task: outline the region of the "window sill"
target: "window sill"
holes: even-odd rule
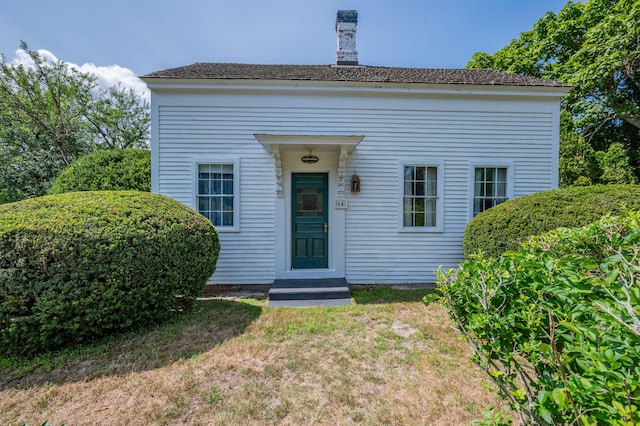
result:
[[[240,229],[236,227],[215,227],[218,233],[239,233],[240,231]]]
[[[437,227],[402,227],[398,229],[399,234],[400,233],[442,233],[444,232],[443,227],[439,226]]]

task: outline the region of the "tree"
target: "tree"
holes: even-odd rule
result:
[[[107,91],[99,88],[95,76],[80,71],[59,60],[53,61],[32,50],[23,42],[20,47],[26,52],[32,63],[28,65],[15,65],[8,62],[4,56],[0,56],[0,165],[2,172],[0,179],[0,203],[13,201],[45,194],[52,180],[77,158],[97,148],[146,145],[148,138],[149,119],[148,104],[135,96],[133,92],[116,87]]]
[[[574,3],[569,1],[557,15],[549,11],[534,24],[533,29],[523,33],[508,45],[493,55],[480,52],[473,55],[467,68],[487,68],[557,80],[577,86],[569,95],[568,101],[573,104],[582,104],[583,112],[591,116],[605,114],[608,119],[616,118],[626,121],[640,129],[640,101],[638,73],[640,69],[640,0],[589,0],[584,3]]]
[[[561,115],[560,134],[559,161],[559,182],[561,187],[572,186],[580,186],[591,185],[600,182],[601,171],[598,154],[591,145],[586,142],[584,138],[575,131],[574,124],[568,112],[562,110]]]
[[[568,2],[557,15],[550,11],[536,22],[531,30],[521,33],[519,37],[494,54],[479,52],[474,54],[466,67],[494,69],[561,81],[575,86],[565,98],[563,105],[566,110],[570,111],[576,124],[576,129],[595,150],[606,151],[612,143],[620,142],[624,144],[634,167],[640,166],[637,152],[640,145],[640,82],[638,75],[640,68],[640,0],[588,0],[583,3]]]
[[[602,175],[602,179],[605,183],[620,184],[637,184],[638,180],[632,171],[629,162],[629,158],[621,143],[614,143],[609,148],[606,153],[602,153],[600,163],[603,171]]]
[[[150,115],[148,103],[141,100],[131,88],[125,89],[118,86],[110,88],[102,95],[96,101],[93,109],[88,113],[86,117],[93,127],[97,145],[110,149],[118,148],[122,149],[133,148],[148,148]]]

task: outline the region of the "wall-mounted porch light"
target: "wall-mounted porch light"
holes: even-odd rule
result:
[[[360,179],[358,175],[353,175],[351,179],[351,192],[354,193],[360,192],[361,185],[360,184]]]

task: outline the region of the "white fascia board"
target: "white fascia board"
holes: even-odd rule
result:
[[[297,133],[294,135],[267,134],[254,134],[254,137],[266,148],[268,152],[272,152],[272,146],[286,146],[290,145],[298,147],[303,146],[313,146],[317,148],[325,146],[338,147],[347,147],[349,154],[363,139],[365,135],[321,135],[313,134]]]
[[[152,92],[165,92],[234,93],[242,92],[251,93],[289,93],[327,95],[334,94],[368,96],[422,96],[429,95],[454,96],[539,97],[561,99],[572,87],[484,85],[446,84],[404,83],[358,82],[294,80],[242,80],[220,79],[183,79],[143,78]]]

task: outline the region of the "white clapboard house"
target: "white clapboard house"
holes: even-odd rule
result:
[[[335,65],[261,65],[226,63],[200,63],[151,73],[143,77],[151,91],[152,139],[152,191],[173,198],[207,216],[217,228],[222,246],[216,272],[209,282],[216,284],[271,284],[275,279],[344,278],[351,284],[433,283],[437,267],[455,267],[462,257],[461,237],[468,221],[478,213],[507,199],[558,187],[559,104],[569,87],[556,82],[486,70],[397,68],[359,65],[355,45],[356,11],[339,11],[336,26],[339,46]]]

